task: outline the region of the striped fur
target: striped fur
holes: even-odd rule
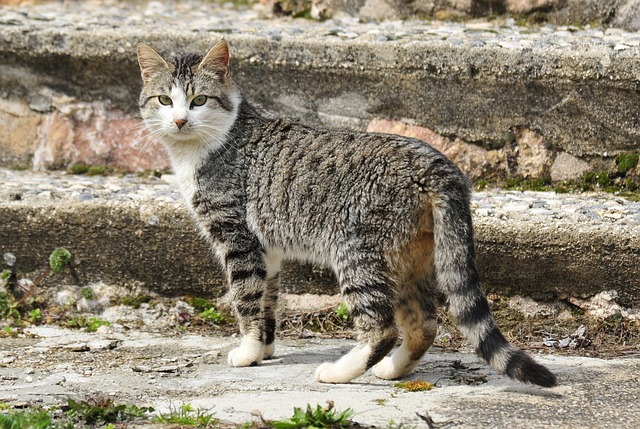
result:
[[[336,362],[321,364],[315,375],[320,382],[346,383],[371,368],[376,376],[387,379],[401,378],[413,370],[432,343],[436,332],[436,296],[443,291],[464,334],[491,366],[515,379],[548,387],[556,385],[555,376],[525,353],[508,344],[497,327],[480,286],[474,255],[468,181],[461,171],[439,152],[418,140],[397,136],[312,127],[294,119],[271,117],[242,98],[229,76],[227,45],[223,40],[203,57],[192,56],[166,61],[146,45],[139,46],[139,58],[144,84],[140,99],[141,113],[152,133],[157,134],[168,150],[184,194],[204,237],[208,240],[226,272],[231,297],[243,337],[240,346],[229,354],[230,366],[254,365],[275,353],[275,318],[281,259],[296,259],[326,265],[334,270],[358,333],[358,346]],[[392,356],[387,357],[401,333],[404,341]],[[201,106],[192,105],[199,95],[207,95],[207,103]],[[169,110],[162,95],[171,96],[176,100]]]

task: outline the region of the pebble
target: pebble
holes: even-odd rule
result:
[[[90,350],[89,346],[85,343],[74,343],[63,346],[62,348],[67,349],[74,352],[85,352]]]
[[[180,366],[176,365],[164,365],[166,366],[161,366],[153,369],[153,371],[161,373],[173,373],[178,372]]]
[[[4,357],[0,362],[0,366],[8,365],[16,361],[16,357],[14,356]]]
[[[515,211],[517,212],[521,212],[525,211],[529,209],[529,205],[525,202],[510,202],[508,203],[503,205],[502,209],[506,212],[511,212]]]
[[[137,365],[131,367],[132,371],[137,372],[147,373],[151,372],[151,368],[147,366],[143,365]]]

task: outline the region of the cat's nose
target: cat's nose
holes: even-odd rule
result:
[[[175,119],[174,121],[180,130],[187,122],[187,120],[185,119]]]

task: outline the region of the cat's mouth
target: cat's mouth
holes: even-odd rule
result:
[[[195,136],[196,138],[196,133],[192,130],[191,129],[181,128],[182,129],[175,128],[170,134],[170,136],[176,140],[182,140],[180,141],[188,140],[192,140]]]

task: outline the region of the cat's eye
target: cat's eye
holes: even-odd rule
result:
[[[196,106],[196,107],[201,106],[205,104],[207,100],[207,96],[203,95],[199,95],[194,98],[191,103],[191,107]]]
[[[160,95],[158,98],[159,102],[163,105],[171,105],[172,103],[172,102],[171,98],[165,95]]]

